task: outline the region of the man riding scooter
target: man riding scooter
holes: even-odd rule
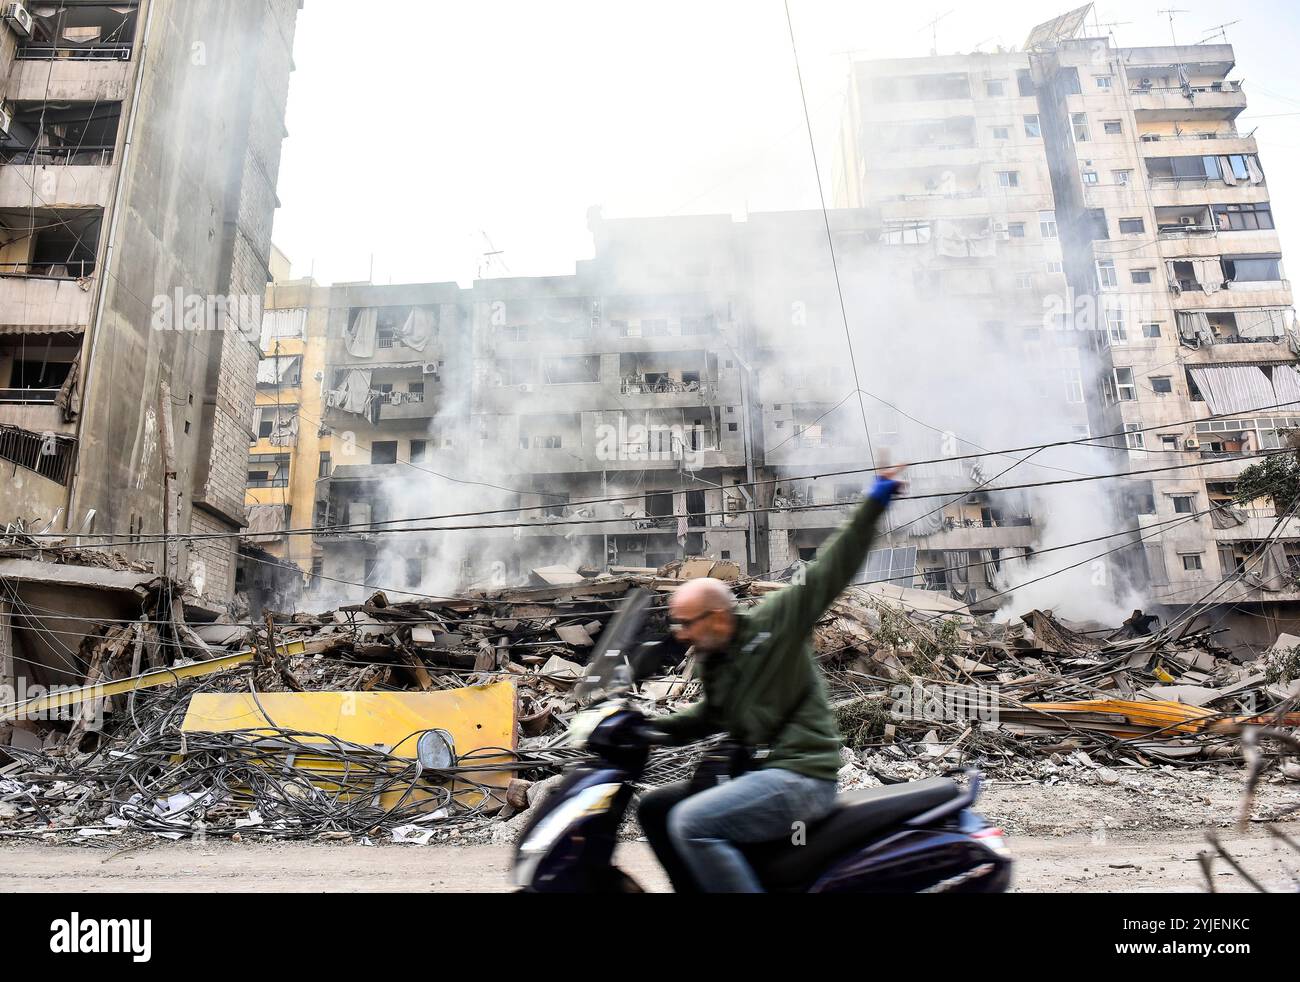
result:
[[[639,824],[678,892],[763,892],[759,880],[736,843],[759,843],[790,835],[829,815],[835,805],[842,742],[809,643],[815,624],[863,565],[872,544],[877,523],[899,488],[898,468],[883,472],[849,521],[807,569],[802,583],[784,588],[747,613],[738,613],[732,592],[720,580],[700,579],[683,584],[670,598],[670,623],[678,641],[693,648],[704,698],[684,711],[651,720],[650,739],[679,746],[725,731],[736,746],[723,773],[671,785],[646,794],[638,809]]]

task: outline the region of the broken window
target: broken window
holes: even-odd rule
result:
[[[1028,138],[1041,138],[1041,125],[1039,116],[1036,114],[1031,115],[1026,115],[1023,117],[1025,136]]]
[[[413,464],[421,464],[426,461],[428,452],[428,440],[412,440],[410,447],[410,462]]]
[[[81,279],[94,275],[103,213],[97,209],[66,210],[35,208],[0,212],[0,223],[5,229],[4,261],[0,263],[0,273],[11,275],[66,279]]]
[[[1072,131],[1075,142],[1087,142],[1089,139],[1089,133],[1086,113],[1075,113],[1071,115],[1071,123]]]
[[[1145,232],[1144,220],[1140,217],[1134,218],[1123,218],[1119,219],[1119,230],[1121,234],[1140,234]]]
[[[1272,230],[1274,225],[1269,202],[1260,203],[1232,204],[1213,205],[1213,213],[1217,227],[1221,230]]]
[[[274,355],[259,361],[256,380],[259,387],[286,387],[293,388],[301,385],[301,377],[303,356],[299,355],[284,356]]]
[[[1103,120],[1103,126],[1105,135],[1122,135],[1122,124],[1120,120]]]
[[[1114,368],[1113,373],[1113,378],[1117,400],[1122,402],[1129,401],[1137,401],[1137,391],[1132,368]]]
[[[398,445],[397,441],[379,441],[371,444],[371,465],[388,465],[397,463],[397,457]]]
[[[1165,376],[1157,376],[1150,379],[1153,391],[1157,394],[1167,394],[1172,393],[1172,378]]]
[[[121,102],[53,104],[43,103],[15,103],[10,128],[0,141],[0,156],[11,164],[102,166],[111,165],[117,140],[121,111]]]
[[[46,59],[53,58],[129,60],[135,39],[139,3],[104,4],[100,3],[53,3],[30,7],[33,23],[31,37],[24,42],[18,53],[20,59]]]
[[[1186,495],[1176,495],[1172,497],[1175,514],[1191,514],[1194,510],[1194,496]]]

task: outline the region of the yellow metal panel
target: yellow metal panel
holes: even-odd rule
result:
[[[260,693],[255,700],[251,693],[200,693],[193,696],[182,729],[187,733],[267,730],[268,725],[297,732],[327,734],[357,745],[380,748],[400,758],[415,759],[419,733],[440,728],[451,733],[458,757],[473,751],[495,749],[511,751],[515,748],[516,694],[513,683],[502,683],[434,692],[340,692]],[[509,772],[483,772],[473,775],[476,782],[503,790],[510,779]],[[475,765],[508,761],[508,752],[474,759]],[[480,795],[460,793],[456,799],[465,804],[476,804]],[[304,747],[311,747],[312,738],[302,737]]]

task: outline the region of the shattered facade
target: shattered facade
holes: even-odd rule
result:
[[[1119,506],[1135,540],[1125,559],[1150,603],[1175,609],[1193,603],[1226,578],[1233,582],[1217,598],[1246,605],[1233,627],[1247,635],[1260,610],[1294,617],[1300,595],[1295,573],[1300,555],[1300,524],[1263,501],[1234,505],[1235,478],[1257,454],[1282,447],[1280,431],[1300,424],[1298,382],[1293,301],[1269,204],[1269,184],[1255,139],[1234,122],[1247,106],[1243,83],[1230,78],[1237,60],[1230,44],[1116,48],[1103,38],[1042,38],[1023,52],[872,61],[855,64],[837,161],[837,204],[883,209],[888,234],[939,289],[951,290],[946,277],[1015,276],[1031,302],[999,323],[1014,343],[1043,357],[1043,376],[1025,383],[1065,386],[1093,434],[1128,433],[1112,442],[1115,470],[1185,466],[1131,481]],[[953,259],[953,230],[973,225],[989,238],[982,260]],[[1007,295],[984,280],[989,299]]]
[[[0,27],[0,68],[11,125],[4,135],[0,188],[0,448],[7,475],[0,487],[0,519],[29,532],[83,536],[83,546],[111,534],[118,550],[191,582],[198,593],[223,601],[234,596],[237,544],[230,536],[243,528],[248,430],[260,357],[258,344],[296,17],[301,3],[230,4],[211,0],[149,0],[139,3],[69,3],[30,7],[31,25],[11,11]],[[150,538],[177,531],[220,536],[168,554]],[[175,210],[183,200],[188,219],[175,221]]]

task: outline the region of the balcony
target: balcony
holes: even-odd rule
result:
[[[1247,100],[1239,82],[1226,81],[1206,86],[1136,86],[1131,89],[1131,100],[1139,121],[1184,122],[1211,119],[1233,120],[1246,109]]]
[[[78,332],[89,326],[94,295],[91,282],[68,277],[55,277],[31,274],[29,264],[0,264],[0,324],[48,328],[57,327]]]
[[[21,153],[17,159],[27,161],[45,156],[51,163],[39,164],[11,162],[0,167],[0,209],[20,209],[35,204],[58,208],[107,208],[111,203],[115,189],[116,170],[109,164],[72,164],[70,160],[112,160],[112,147],[64,155],[61,159],[41,153]]]
[[[125,101],[131,94],[134,76],[134,66],[130,61],[114,60],[60,60],[28,60],[15,62],[12,79],[14,101],[63,103],[88,101],[102,104]]]

